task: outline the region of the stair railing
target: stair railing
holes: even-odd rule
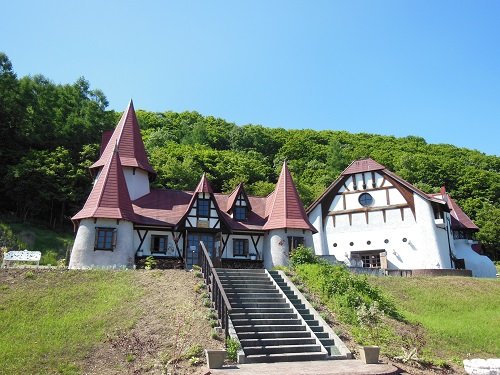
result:
[[[224,290],[216,270],[204,243],[201,240],[200,245],[202,250],[201,253],[201,263],[202,271],[205,283],[208,286],[214,308],[217,313],[218,320],[225,332],[225,337],[229,337],[229,314],[231,313],[232,309],[231,305]]]

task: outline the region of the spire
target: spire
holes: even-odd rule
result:
[[[157,175],[151,166],[146,154],[132,100],[130,102],[126,110],[123,114],[119,122],[108,141],[98,161],[93,164],[90,168],[91,170],[103,167],[113,152],[115,145],[118,145],[121,163],[123,166],[140,168],[146,171],[151,175]]]
[[[118,151],[113,143],[109,142],[112,152],[108,161],[104,166],[84,206],[71,220],[77,220],[85,218],[99,218],[122,219],[134,221],[135,217],[125,179]]]
[[[313,233],[317,232],[310,222],[305,211],[294,183],[290,172],[287,166],[286,162],[284,162],[275,190],[268,198],[268,206],[266,207],[267,221],[263,228],[265,230],[287,228],[311,230]]]
[[[200,181],[195,190],[194,193],[208,193],[213,194],[213,190],[207,177],[206,178],[206,173],[203,173],[202,177],[201,177]]]

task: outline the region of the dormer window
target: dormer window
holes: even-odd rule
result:
[[[235,206],[234,209],[233,214],[233,218],[238,221],[246,221],[247,219],[247,207],[245,206]]]
[[[209,217],[210,211],[210,200],[208,199],[198,198],[197,205],[197,216],[200,217]]]

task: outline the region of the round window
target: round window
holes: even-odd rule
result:
[[[359,197],[359,202],[362,206],[367,207],[372,205],[374,201],[373,197],[368,193],[362,193]]]

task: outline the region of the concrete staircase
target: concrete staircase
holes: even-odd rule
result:
[[[286,289],[282,282],[275,282],[266,270],[238,269],[217,269],[218,275],[232,308],[230,319],[241,344],[245,357],[240,359],[246,363],[304,361],[328,359],[328,352],[324,345],[330,346],[332,342],[326,337],[318,338],[315,332],[322,336],[323,330],[318,321],[315,321],[303,304]],[[282,292],[280,287],[285,288]]]
[[[269,271],[269,273],[296,309],[297,311],[315,334],[315,335],[328,352],[328,355],[333,357],[337,356],[341,356],[339,349],[335,346],[335,342],[334,338],[331,338],[329,333],[325,331],[325,327],[314,315],[310,309],[306,307],[300,299],[290,287],[279,273],[278,271]]]

